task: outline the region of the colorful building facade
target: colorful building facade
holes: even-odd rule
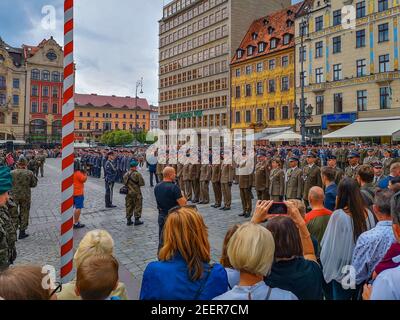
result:
[[[294,49],[295,19],[296,14],[302,4],[297,4],[268,15],[253,22],[241,43],[231,63],[231,129],[253,129],[257,132],[269,127],[295,127],[294,110],[295,100],[294,65],[295,53]]]

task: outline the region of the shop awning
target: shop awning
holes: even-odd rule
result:
[[[268,140],[271,142],[288,141],[286,142],[295,141],[300,141],[301,139],[301,135],[290,130],[284,132],[278,133],[266,138]]]
[[[357,120],[353,123],[343,128],[323,136],[324,139],[356,138],[363,137],[383,137],[392,136],[400,132],[400,117],[390,117],[386,118],[377,118],[361,119]]]

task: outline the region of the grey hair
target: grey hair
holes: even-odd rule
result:
[[[374,199],[374,203],[375,205],[378,209],[380,213],[390,216],[391,214],[391,200],[394,194],[395,193],[391,190],[387,189],[380,189],[376,191]]]
[[[399,190],[391,199],[391,213],[394,225],[395,224],[396,224],[400,225],[400,192]]]

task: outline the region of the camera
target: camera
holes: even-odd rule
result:
[[[282,202],[273,202],[272,206],[271,207],[268,212],[268,213],[272,215],[273,214],[279,214],[285,215],[288,213],[288,209],[286,204]]]

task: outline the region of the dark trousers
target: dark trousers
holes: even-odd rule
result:
[[[107,182],[106,180],[105,185],[105,203],[106,207],[111,206],[112,204],[113,194],[114,182]]]
[[[160,183],[159,182],[159,179],[157,174],[154,172],[150,172],[150,185],[153,186],[154,186],[153,181],[154,177],[153,179],[154,176],[156,180],[156,184]]]

